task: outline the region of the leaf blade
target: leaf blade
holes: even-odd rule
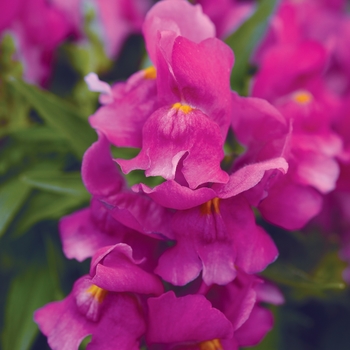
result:
[[[2,236],[10,223],[25,201],[30,192],[31,188],[29,185],[21,181],[17,178],[16,178],[7,182],[0,187],[0,236]]]
[[[21,94],[38,113],[45,122],[68,141],[72,149],[79,159],[80,159],[86,150],[96,139],[96,135],[94,131],[84,119],[84,117],[73,107],[69,105],[63,100],[47,91],[42,90],[37,87],[13,78],[8,81],[11,87]]]

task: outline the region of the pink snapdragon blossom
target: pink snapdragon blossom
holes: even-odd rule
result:
[[[93,198],[89,208],[82,209],[61,219],[59,223],[59,230],[65,256],[70,259],[74,258],[81,261],[93,256],[98,250],[106,246],[114,245],[118,243],[125,243],[132,247],[134,259],[140,259],[146,255],[152,255],[152,252],[156,250],[159,244],[159,239],[154,239],[129,228],[125,226],[113,218],[110,212],[100,200]],[[146,259],[147,270],[154,269],[157,263],[156,257],[153,253],[153,259]]]
[[[102,92],[101,100],[105,105],[90,118],[91,125],[106,134],[110,141],[119,146],[142,147],[138,156],[131,160],[117,159],[123,171],[127,173],[135,169],[142,169],[146,171],[146,176],[161,176],[167,179],[174,179],[178,164],[182,162],[182,172],[190,187],[194,188],[205,182],[226,182],[228,178],[226,173],[219,168],[223,155],[222,147],[228,129],[231,106],[229,80],[230,72],[233,62],[233,54],[225,44],[212,37],[215,33],[213,26],[207,17],[201,12],[200,7],[194,7],[183,0],[169,0],[157,3],[147,15],[143,28],[148,50],[155,67],[137,73],[124,84],[117,84],[111,90],[91,74],[87,79],[90,89]],[[193,31],[192,16],[202,30]],[[216,54],[222,56],[222,64],[216,65]],[[203,167],[203,178],[198,177],[198,167]]]
[[[104,135],[100,133],[99,138],[86,152],[83,158],[82,169],[82,175],[83,181],[88,191],[97,199],[103,203],[113,217],[125,226],[144,234],[156,237],[167,237],[172,238],[168,223],[172,214],[167,209],[151,200],[148,196],[135,193],[128,189],[125,181],[112,158],[110,151],[110,144]]]
[[[329,55],[326,49],[320,44],[314,41],[305,40],[299,43],[278,45],[267,48],[261,60],[261,67],[253,82],[252,95],[267,99],[278,109],[291,125],[290,144],[290,150],[284,154],[290,165],[290,170],[286,177],[282,177],[276,181],[265,200],[260,203],[259,208],[265,218],[273,223],[288,229],[297,229],[301,227],[321,210],[322,196],[335,188],[336,181],[339,174],[339,168],[336,158],[342,154],[342,140],[333,130],[333,124],[337,120],[340,110],[340,101],[328,88],[323,78],[323,72],[327,64]],[[291,68],[284,72],[287,63]]]
[[[92,261],[89,276],[85,276],[76,281],[72,291],[64,300],[51,303],[36,311],[34,317],[43,333],[47,336],[49,345],[53,349],[77,350],[81,341],[88,335],[92,335],[92,339],[86,349],[114,349],[117,343],[119,349],[139,349],[139,338],[144,334],[146,327],[144,316],[141,311],[141,306],[136,293],[158,295],[163,292],[163,287],[159,279],[154,275],[146,272],[139,266],[142,262],[133,259],[131,248],[124,244],[118,244],[114,246],[104,248],[96,253]]]
[[[142,145],[142,129],[145,122],[149,117],[157,108],[156,87],[156,71],[153,67],[148,69],[139,71],[130,77],[126,83],[118,83],[111,87],[107,83],[100,81],[94,73],[90,73],[85,79],[89,86],[90,90],[101,92],[100,101],[103,105],[89,118],[90,125],[94,128],[104,133],[110,142],[116,146],[123,147],[136,147],[140,148]]]
[[[278,251],[270,237],[264,230],[256,225],[254,216],[248,203],[243,196],[237,196],[232,198],[224,199],[215,198],[195,208],[176,212],[172,221],[172,227],[175,235],[176,245],[168,249],[160,258],[155,272],[167,281],[175,285],[184,285],[197,278],[201,271],[204,282],[208,285],[215,284],[224,285],[235,279],[238,268],[250,274],[262,271],[270,263],[276,259]]]
[[[161,256],[156,272],[164,279],[176,285],[184,285],[193,280],[203,271],[203,280],[209,285],[213,283],[222,284],[230,283],[236,276],[236,266],[249,273],[255,273],[262,270],[277,257],[277,250],[269,236],[259,227],[255,225],[255,219],[250,207],[249,203],[242,193],[257,185],[264,177],[266,172],[273,170],[287,171],[288,165],[282,157],[263,162],[249,165],[240,169],[231,175],[227,184],[216,184],[211,187],[202,187],[194,191],[173,181],[168,181],[153,189],[141,184],[133,188],[136,190],[143,191],[157,202],[167,207],[178,209],[172,219],[171,225],[176,242],[175,246],[169,249]]]
[[[212,307],[209,301],[202,295],[188,295],[183,297],[177,298],[172,291],[164,294],[157,298],[148,298],[149,314],[148,319],[147,342],[151,344],[158,343],[169,343],[173,345],[177,343],[201,342],[217,338],[231,338],[233,335],[233,329],[232,325],[222,312]]]
[[[285,0],[280,3],[277,13],[273,16],[268,33],[260,48],[258,49],[256,57],[258,62],[267,51],[274,46],[299,44],[306,40],[316,41],[326,49],[329,55],[329,61],[324,72],[324,80],[331,90],[341,95],[348,92],[350,87],[349,83],[350,71],[347,58],[349,54],[350,23],[350,19],[348,15],[344,10],[345,4],[345,0],[333,1],[326,0],[324,1],[313,0],[307,1],[295,1]]]
[[[0,3],[1,12],[0,15],[0,33],[10,25],[13,20],[16,16],[20,9],[21,4],[21,0],[8,1],[6,0],[1,0]]]
[[[23,59],[24,69],[24,78],[30,82],[46,84],[50,75],[55,51],[60,43],[62,43],[69,35],[77,33],[76,23],[72,23],[72,19],[67,10],[57,3],[49,3],[44,0],[32,0],[24,1],[12,1],[10,5],[0,5],[5,8],[4,16],[6,16],[6,22],[0,18],[0,30],[7,29],[14,34],[18,42],[18,56]],[[72,3],[77,4],[76,0]]]
[[[223,157],[222,147],[228,127],[228,114],[231,110],[229,82],[229,74],[233,59],[231,51],[222,43],[216,39],[208,39],[198,44],[192,42],[182,37],[177,37],[174,42],[172,60],[172,75],[167,67],[164,75],[162,69],[157,70],[158,91],[164,106],[155,111],[146,122],[143,128],[143,143],[141,151],[137,157],[131,160],[117,160],[125,173],[135,169],[146,170],[146,176],[161,176],[167,179],[174,179],[177,165],[184,156],[182,172],[190,187],[195,188],[199,185],[206,182],[227,182],[227,176],[220,168],[220,162]],[[216,53],[220,51],[224,61],[220,66],[216,65]],[[203,168],[203,178],[199,176],[198,168]],[[170,84],[166,89],[161,87],[170,79]]]
[[[148,299],[149,313],[148,328],[146,338],[151,350],[153,349],[153,344],[157,344],[154,348],[162,350],[174,349],[185,350],[215,349],[236,350],[242,346],[249,346],[256,345],[272,327],[273,321],[271,312],[260,306],[260,302],[266,302],[278,305],[283,303],[283,298],[278,290],[273,286],[255,277],[240,272],[236,280],[225,286],[214,286],[202,291],[204,295],[196,294],[177,298],[171,291],[159,297]]]

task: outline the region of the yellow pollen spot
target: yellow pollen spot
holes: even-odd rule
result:
[[[297,103],[301,104],[305,104],[310,102],[312,100],[312,96],[309,92],[305,91],[300,91],[302,92],[299,92],[294,95],[294,99]]]
[[[189,113],[193,108],[188,105],[184,105],[179,102],[174,104],[173,104],[172,108],[182,111],[185,114]]]
[[[156,79],[157,74],[156,71],[155,67],[153,66],[151,66],[143,70],[145,79]]]
[[[95,300],[96,299],[99,303],[102,303],[107,294],[107,291],[95,285],[91,285],[87,290],[87,292],[91,294]]]
[[[219,339],[213,339],[215,340],[205,341],[200,343],[199,346],[200,350],[223,350],[222,346]]]
[[[208,202],[202,204],[200,208],[201,214],[204,215],[209,215],[213,213],[219,214],[220,213],[219,202],[220,204],[220,199],[216,197],[216,198],[213,199],[208,201]]]

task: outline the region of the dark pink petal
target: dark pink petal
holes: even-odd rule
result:
[[[0,32],[7,28],[16,17],[19,11],[21,4],[21,0],[12,0],[14,1],[1,0],[0,3],[1,12],[0,13]]]
[[[287,174],[276,182],[269,190],[269,195],[259,204],[259,209],[266,220],[287,229],[292,230],[301,229],[309,220],[320,212],[322,205],[322,196],[315,190],[313,188],[295,184],[289,179]]]
[[[125,192],[127,193],[121,193],[115,200],[111,202],[111,214],[113,217],[124,225],[144,234],[151,235],[155,238],[167,237],[171,239],[173,236],[170,229],[170,222],[172,214],[169,210],[163,207],[142,194],[131,193]]]
[[[63,250],[67,258],[71,259],[74,258],[80,261],[82,261],[91,256],[101,247],[114,244],[118,241],[118,235],[114,235],[99,228],[93,220],[93,213],[91,212],[91,208],[86,208],[64,217],[60,220],[59,225],[60,234],[63,246]],[[121,232],[115,231],[121,235],[126,230],[115,220],[115,226],[118,227]],[[106,209],[101,206],[100,210],[106,211]]]
[[[51,3],[55,5],[59,10],[63,12],[69,23],[71,27],[71,30],[75,38],[79,38],[83,35],[81,34],[83,25],[84,18],[83,20],[82,0],[52,0]]]
[[[176,241],[176,245],[168,250],[161,257],[156,272],[164,279],[176,285],[183,285],[188,283],[197,277],[201,269],[203,270],[203,280],[208,286],[214,283],[221,284],[226,284],[231,281],[236,277],[235,259],[236,259],[236,250],[233,244],[233,232],[228,231],[224,219],[220,213],[208,212],[203,213],[203,207],[196,207],[191,209],[177,212],[174,216],[172,223]]]
[[[245,272],[250,274],[259,272],[266,268],[266,266],[274,261],[278,255],[277,249],[271,237],[260,227],[256,225],[254,215],[246,199],[242,196],[238,196],[226,200],[222,200],[220,208],[221,214],[229,231],[233,241],[233,245],[237,253],[235,264],[241,268]]]
[[[206,296],[215,308],[216,308],[223,312],[233,325],[235,331],[243,325],[246,322],[250,315],[253,308],[257,301],[256,284],[261,281],[256,276],[247,274],[238,270],[236,279],[230,283],[224,286],[213,285],[209,290]]]
[[[235,333],[235,337],[240,346],[253,346],[259,343],[263,339],[267,332],[271,330],[273,326],[273,317],[271,311],[268,310],[259,306],[255,306],[252,311],[249,318]]]
[[[169,0],[165,1],[161,1],[154,5],[151,10],[147,13],[143,26],[143,33],[145,38],[147,50],[152,61],[156,63],[156,53],[158,42],[158,32],[167,31],[172,31],[174,34],[174,38],[180,35],[198,43],[203,40],[210,37],[215,37],[215,27],[208,17],[202,12],[202,8],[199,6],[194,6],[183,0]],[[171,44],[169,48],[171,51]]]
[[[177,299],[173,292],[169,292],[157,298],[148,298],[149,312],[149,316],[147,336],[147,340],[151,343],[196,342],[221,338],[231,338],[233,334],[232,325],[222,313],[218,310],[213,308],[208,300],[203,295],[188,295]]]
[[[214,184],[212,188],[217,194],[218,198],[229,198],[248,190],[258,184],[262,179],[267,171],[277,169],[281,171],[282,173],[286,173],[288,169],[288,164],[284,158],[280,157],[262,162],[248,165],[238,170],[231,174],[228,182],[224,185]]]
[[[90,274],[92,277],[92,283],[105,290],[117,292],[131,292],[145,294],[153,294],[158,295],[163,292],[163,286],[158,277],[145,271],[137,265],[141,264],[144,261],[135,261],[132,255],[132,248],[125,244],[121,243],[108,248],[104,248],[100,251],[94,257],[91,265]]]
[[[34,320],[38,325],[43,334],[47,336],[50,347],[54,350],[77,350],[82,340],[88,335],[92,334],[95,330],[98,324],[98,323],[86,317],[78,308],[76,301],[76,295],[90,287],[91,285],[90,280],[86,275],[75,282],[73,290],[64,300],[50,303],[36,311],[34,314]]]
[[[111,158],[109,147],[109,143],[104,135],[101,133],[98,141],[91,146],[84,155],[82,167],[82,175],[84,183],[89,192],[101,200],[110,211],[110,214],[119,222],[128,227],[145,234],[162,234],[166,236],[170,235],[167,222],[170,214],[165,208],[159,205],[146,196],[127,191],[124,186],[125,182],[116,165]]]
[[[113,99],[106,105],[99,108],[89,119],[90,125],[97,130],[103,132],[111,143],[119,147],[141,147],[142,143],[142,129],[145,122],[156,108],[157,99],[156,82],[154,78],[149,78],[147,74],[147,70],[141,70],[130,77],[126,83],[117,86],[117,94],[113,91]],[[106,88],[95,82],[92,85],[95,89],[106,90]]]
[[[143,184],[134,185],[133,188],[134,191],[143,192],[145,193],[156,202],[164,207],[181,210],[189,209],[193,207],[197,206],[215,197],[216,197],[216,193],[210,188],[206,187],[202,187],[195,190],[191,190],[190,188],[183,186],[172,180],[168,180],[159,185],[152,189],[147,186]]]
[[[203,265],[203,271],[202,276],[203,280],[207,285],[211,285],[215,283],[220,285],[224,285],[230,282],[235,279],[237,273],[236,268],[234,262],[234,258],[236,255],[236,249],[234,248],[226,242],[221,242],[218,240],[207,245],[198,245],[197,250]]]
[[[93,195],[99,197],[107,197],[120,192],[124,185],[124,180],[117,167],[112,159],[110,151],[110,145],[106,137],[101,132],[99,138],[84,154],[82,166],[82,176],[84,184],[89,192]]]
[[[139,350],[139,339],[145,331],[145,322],[140,310],[140,306],[136,298],[131,295],[110,293],[100,290],[92,284],[90,277],[84,276],[74,283],[73,291],[62,301],[50,303],[35,312],[34,319],[38,324],[41,330],[48,338],[48,343],[53,350],[78,350],[81,341],[88,335],[92,335],[92,339],[86,349],[115,349],[115,344],[118,344],[118,349],[128,350],[131,349]]]
[[[221,41],[215,38],[209,38],[197,44],[189,40],[185,37],[177,37],[174,42],[171,65],[179,93],[179,101],[183,100],[192,107],[199,109],[212,120],[218,124],[221,130],[222,138],[226,137],[232,111],[232,107],[230,83],[230,77],[234,59],[232,50],[225,44]],[[217,64],[217,57],[220,57],[220,64]],[[161,90],[158,94],[162,94]]]
[[[220,162],[223,157],[223,151],[222,146],[223,142],[218,125],[211,120],[199,110],[193,109],[183,111],[181,108],[191,108],[187,106],[178,107],[176,106],[170,109],[167,106],[158,110],[146,121],[143,131],[143,146],[140,153],[136,158],[129,160],[117,159],[124,173],[128,173],[133,170],[138,169],[144,169],[147,176],[161,176],[166,179],[171,180],[175,179],[176,168],[182,157],[184,157],[182,172],[188,183],[191,188],[195,188],[202,183],[211,182],[218,182],[225,183],[228,179],[228,175],[220,169]]]
[[[146,326],[140,305],[134,296],[121,293],[114,297],[113,303],[109,303],[109,309],[105,316],[101,318],[98,329],[93,335],[91,341],[87,346],[87,350],[115,350],[116,348],[122,350],[140,350],[140,339],[146,330]]]
[[[238,158],[238,166],[267,160],[273,158],[284,156],[286,145],[286,140],[289,131],[289,127],[284,116],[278,110],[265,100],[257,98],[246,97],[241,97],[233,92],[232,95],[233,106],[232,121],[232,126],[235,136],[247,149],[245,154]]]
[[[309,152],[301,150],[294,150],[293,153],[295,155],[297,162],[297,167],[296,171],[293,175],[295,181],[300,184],[312,186],[324,194],[329,192],[335,189],[340,170],[336,160],[319,152]]]
[[[278,287],[274,284],[268,281],[264,280],[263,283],[259,284],[255,286],[255,289],[257,293],[257,301],[262,302],[269,303],[275,305],[282,305],[285,301],[285,299],[282,293]]]
[[[192,242],[179,239],[175,246],[165,251],[159,260],[157,268],[155,269],[155,273],[160,276],[166,281],[178,286],[183,286],[197,278],[202,270],[202,263],[198,255]]]
[[[87,335],[92,334],[95,328],[95,324],[93,322],[86,319],[79,313],[76,307],[75,300],[71,295],[62,301],[50,303],[35,312],[34,317],[35,322],[37,323],[42,333],[48,337],[48,343],[52,350],[78,350],[80,343]]]
[[[252,94],[253,96],[265,98],[269,101],[273,101],[276,97],[287,94],[302,87],[301,83],[312,77],[321,73],[324,68],[328,58],[327,53],[323,45],[315,41],[305,41],[296,45],[277,45],[270,49],[265,55],[261,64],[261,68],[255,79]],[[287,64],[288,69],[285,68]]]

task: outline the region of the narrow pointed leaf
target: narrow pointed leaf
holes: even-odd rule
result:
[[[38,328],[33,319],[33,312],[37,309],[55,298],[55,291],[53,285],[50,280],[50,271],[45,267],[31,266],[15,278],[10,286],[6,302],[5,319],[5,327],[2,333],[2,350],[28,350],[38,332]]]
[[[3,234],[11,221],[14,218],[18,211],[24,203],[31,190],[31,186],[28,184],[19,180],[20,179],[16,178],[3,184],[0,188],[0,236]]]
[[[279,284],[292,287],[296,290],[297,289],[301,289],[318,291],[327,290],[343,290],[346,286],[343,280],[335,278],[326,278],[318,276],[314,276],[307,273],[293,266],[280,263],[271,264],[262,274],[269,279]]]
[[[82,207],[84,204],[88,205],[87,200],[83,197],[79,197],[57,194],[57,193],[41,191],[33,195],[27,202],[17,222],[17,224],[14,228],[14,235],[19,236],[26,232],[29,228],[38,222],[43,220],[56,219],[56,220],[78,208]]]
[[[96,137],[94,130],[89,125],[82,115],[73,107],[69,105],[63,100],[49,92],[42,90],[37,87],[13,78],[8,82],[14,89],[24,97],[27,101],[38,113],[45,122],[68,141],[72,149],[80,159],[88,147],[95,141]]]
[[[81,176],[79,172],[65,173],[57,171],[29,171],[21,175],[20,179],[25,183],[35,188],[42,190],[61,194],[65,194],[77,197],[82,197],[87,200],[90,196],[82,183]]]

